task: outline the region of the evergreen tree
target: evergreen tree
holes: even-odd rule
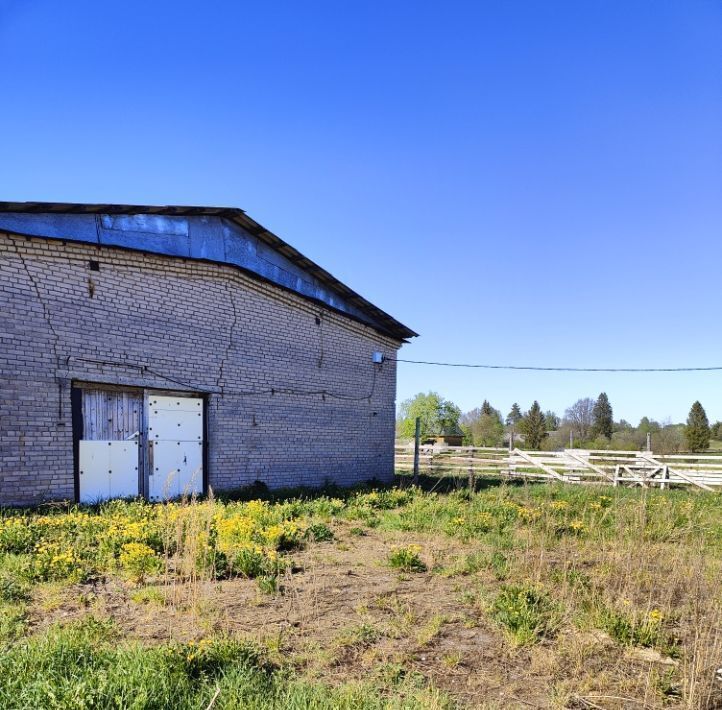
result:
[[[545,413],[545,426],[547,431],[554,431],[558,430],[560,423],[560,419],[556,413],[550,410]]]
[[[602,436],[610,440],[613,432],[613,411],[606,393],[602,392],[596,401],[593,408],[593,431],[596,436]]]
[[[520,428],[524,436],[525,445],[529,448],[534,449],[539,449],[546,435],[545,417],[538,402],[535,399],[529,411],[523,419],[521,423]]]
[[[711,438],[715,439],[719,439],[722,435],[722,422],[718,421],[710,427]]]
[[[522,418],[522,414],[518,403],[513,403],[511,410],[507,416],[506,421],[507,425],[516,426]]]
[[[696,401],[692,406],[687,419],[687,424],[684,431],[687,448],[692,452],[699,452],[704,451],[709,447],[710,435],[710,429],[708,419],[705,411],[700,402]]]
[[[488,401],[489,400],[484,400],[482,405],[481,410],[482,415],[484,415],[492,417],[496,416],[496,410],[493,409]]]

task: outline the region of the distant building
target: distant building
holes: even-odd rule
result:
[[[258,480],[272,487],[354,483],[373,478],[388,480],[394,473],[394,428],[397,349],[416,333],[373,305],[238,209],[0,202],[0,504],[31,504],[52,499],[88,500],[139,495],[156,500],[185,493],[238,488]]]
[[[428,444],[446,446],[463,446],[464,433],[458,425],[450,425],[444,429],[444,431],[440,433],[427,435],[421,443],[424,444]]]

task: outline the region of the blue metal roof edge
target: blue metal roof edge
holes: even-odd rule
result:
[[[250,219],[240,210],[229,208],[120,206],[116,205],[67,205],[56,203],[0,203],[0,230],[27,236],[73,241],[232,265],[292,292],[330,307],[399,340],[414,337],[415,333],[364,299],[274,235]]]

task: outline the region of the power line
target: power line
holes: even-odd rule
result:
[[[337,400],[354,402],[371,401],[375,393],[377,381],[378,369],[373,367],[371,385],[369,393],[360,395],[336,392],[324,389],[301,389],[284,386],[275,386],[262,389],[244,391],[240,390],[226,390],[226,394],[244,397],[275,395],[310,397],[321,396],[325,401],[326,397]],[[148,373],[166,381],[182,386],[183,388],[199,392],[207,391],[207,385],[192,384],[172,377],[151,368],[146,364],[95,359],[76,356],[68,356],[65,361],[68,367],[71,360],[99,365],[129,368],[138,370],[141,374]]]
[[[499,370],[546,371],[561,372],[605,372],[616,373],[620,372],[641,373],[664,372],[699,372],[722,371],[722,366],[700,367],[641,368],[614,368],[592,367],[550,367],[483,364],[451,363],[447,362],[421,361],[397,358],[384,358],[391,361],[407,363],[448,367]]]

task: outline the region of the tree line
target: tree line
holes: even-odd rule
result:
[[[700,452],[708,449],[711,440],[722,440],[722,421],[711,424],[700,401],[693,402],[685,424],[661,423],[644,416],[636,427],[623,419],[615,421],[612,405],[606,393],[602,392],[595,398],[586,397],[578,400],[568,407],[561,417],[551,410],[544,411],[536,399],[526,412],[515,402],[505,417],[485,399],[478,408],[464,412],[455,404],[435,392],[418,394],[402,403],[397,421],[397,436],[408,440],[414,437],[417,416],[419,418],[422,441],[437,440],[442,437],[468,445],[501,447],[507,445],[511,438],[518,447],[537,450],[555,450],[568,447],[599,449],[639,450],[645,448],[649,435],[654,450],[660,453],[672,453],[681,451]]]

